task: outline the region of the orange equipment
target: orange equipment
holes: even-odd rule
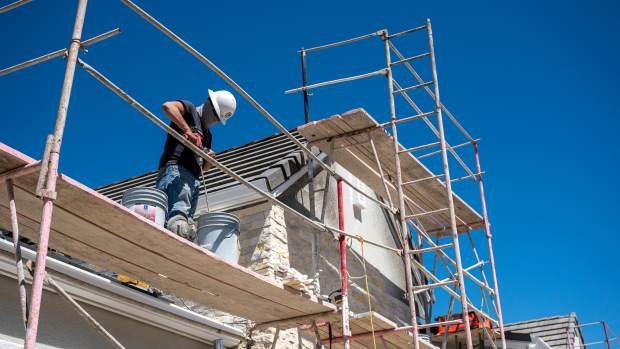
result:
[[[481,322],[480,319],[475,312],[469,312],[468,315],[471,329],[487,328],[492,329],[492,324],[489,319],[483,318]],[[444,334],[447,326],[447,333],[455,333],[464,330],[464,323],[459,324],[447,325],[441,325],[436,328],[436,332],[432,331],[435,335],[440,336]],[[463,318],[461,314],[452,314],[451,318],[446,320],[446,316],[440,316],[435,319],[438,322],[443,322],[449,320],[455,320]]]

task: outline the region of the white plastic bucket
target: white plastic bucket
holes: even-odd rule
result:
[[[129,209],[137,213],[163,227],[166,221],[167,207],[167,196],[164,192],[154,188],[137,187],[128,190],[123,193],[122,204]]]
[[[238,263],[240,252],[239,242],[240,226],[240,222],[239,218],[232,214],[223,212],[215,212],[211,213],[205,213],[200,216],[198,221],[197,244],[232,263]]]

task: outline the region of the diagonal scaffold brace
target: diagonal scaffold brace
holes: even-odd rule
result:
[[[125,349],[125,347],[110,333],[75,300],[59,284],[46,272],[44,272],[44,280],[46,284],[53,288],[58,295],[65,301],[90,325],[100,334],[106,339],[111,346],[117,349]],[[32,262],[28,261],[26,264],[31,275],[33,271],[32,266]]]

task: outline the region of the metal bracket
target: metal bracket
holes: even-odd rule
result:
[[[48,134],[46,141],[44,151],[41,161],[41,167],[36,187],[35,192],[38,197],[43,198],[43,191],[47,181],[49,164],[50,155],[54,140],[54,136],[52,134]]]
[[[43,189],[39,191],[41,192],[36,194],[43,199],[46,199],[54,201],[57,199],[57,193],[48,189]]]

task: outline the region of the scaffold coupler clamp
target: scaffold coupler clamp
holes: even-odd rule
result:
[[[41,189],[37,194],[41,199],[45,199],[49,200],[54,201],[57,199],[57,192],[47,189]]]

